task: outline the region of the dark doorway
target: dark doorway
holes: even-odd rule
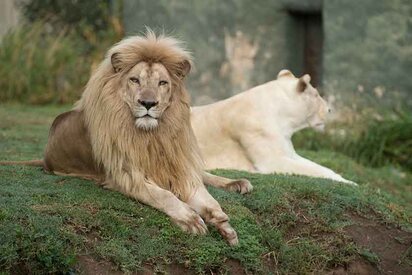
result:
[[[323,37],[322,14],[319,10],[319,12],[289,11],[293,20],[292,25],[293,32],[295,37],[292,38],[288,37],[296,44],[291,49],[297,52],[292,53],[294,66],[300,74],[310,74],[312,80],[311,82],[313,86],[318,87],[322,85],[322,71],[323,49]]]

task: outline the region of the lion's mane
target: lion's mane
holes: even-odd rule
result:
[[[105,171],[106,180],[111,181],[120,189],[131,192],[136,188],[142,188],[140,183],[144,181],[154,184],[171,191],[182,199],[187,199],[196,185],[202,184],[201,179],[203,165],[190,123],[190,100],[182,79],[182,62],[191,60],[190,54],[183,48],[178,40],[163,36],[157,36],[149,30],[145,36],[135,36],[123,40],[110,49],[106,57],[91,77],[81,98],[76,104],[75,109],[83,112],[87,129],[89,133],[95,162]],[[140,61],[161,63],[165,66],[172,78],[172,95],[170,105],[159,119],[159,124],[156,129],[149,131],[140,129],[135,126],[134,118],[127,104],[123,101],[121,95],[123,93],[122,76]],[[114,54],[119,62],[116,66],[121,70],[114,70],[111,59]]]

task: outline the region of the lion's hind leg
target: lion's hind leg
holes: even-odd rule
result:
[[[253,187],[251,183],[246,179],[238,179],[234,180],[219,176],[213,175],[207,172],[204,172],[202,176],[202,181],[203,179],[204,184],[213,186],[219,188],[225,189],[225,190],[238,192],[242,194],[250,193],[253,189]]]

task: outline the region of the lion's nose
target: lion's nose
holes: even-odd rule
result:
[[[152,101],[138,100],[138,103],[145,107],[148,110],[152,107],[157,105],[158,103],[158,101]]]

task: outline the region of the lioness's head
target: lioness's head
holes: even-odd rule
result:
[[[317,129],[323,129],[325,124],[327,114],[330,112],[330,108],[324,99],[319,94],[318,90],[311,85],[311,77],[307,74],[297,79],[289,70],[281,70],[277,77],[278,81],[285,91],[287,96],[286,97],[289,102],[284,104],[289,105],[286,107],[290,113],[290,116],[294,118],[296,126],[301,128],[310,127]]]
[[[159,126],[159,122],[164,112],[172,103],[174,93],[180,92],[181,85],[184,77],[189,73],[191,66],[190,55],[179,46],[179,42],[171,38],[157,37],[150,32],[145,39],[133,38],[139,40],[135,44],[123,42],[113,49],[111,56],[111,62],[115,73],[119,75],[119,80],[122,87],[121,92],[121,97],[129,107],[131,112],[135,119],[135,126],[144,130],[152,130]],[[180,94],[174,96],[175,98],[183,96]],[[121,46],[129,44],[127,48]],[[132,47],[139,44],[138,48]]]

